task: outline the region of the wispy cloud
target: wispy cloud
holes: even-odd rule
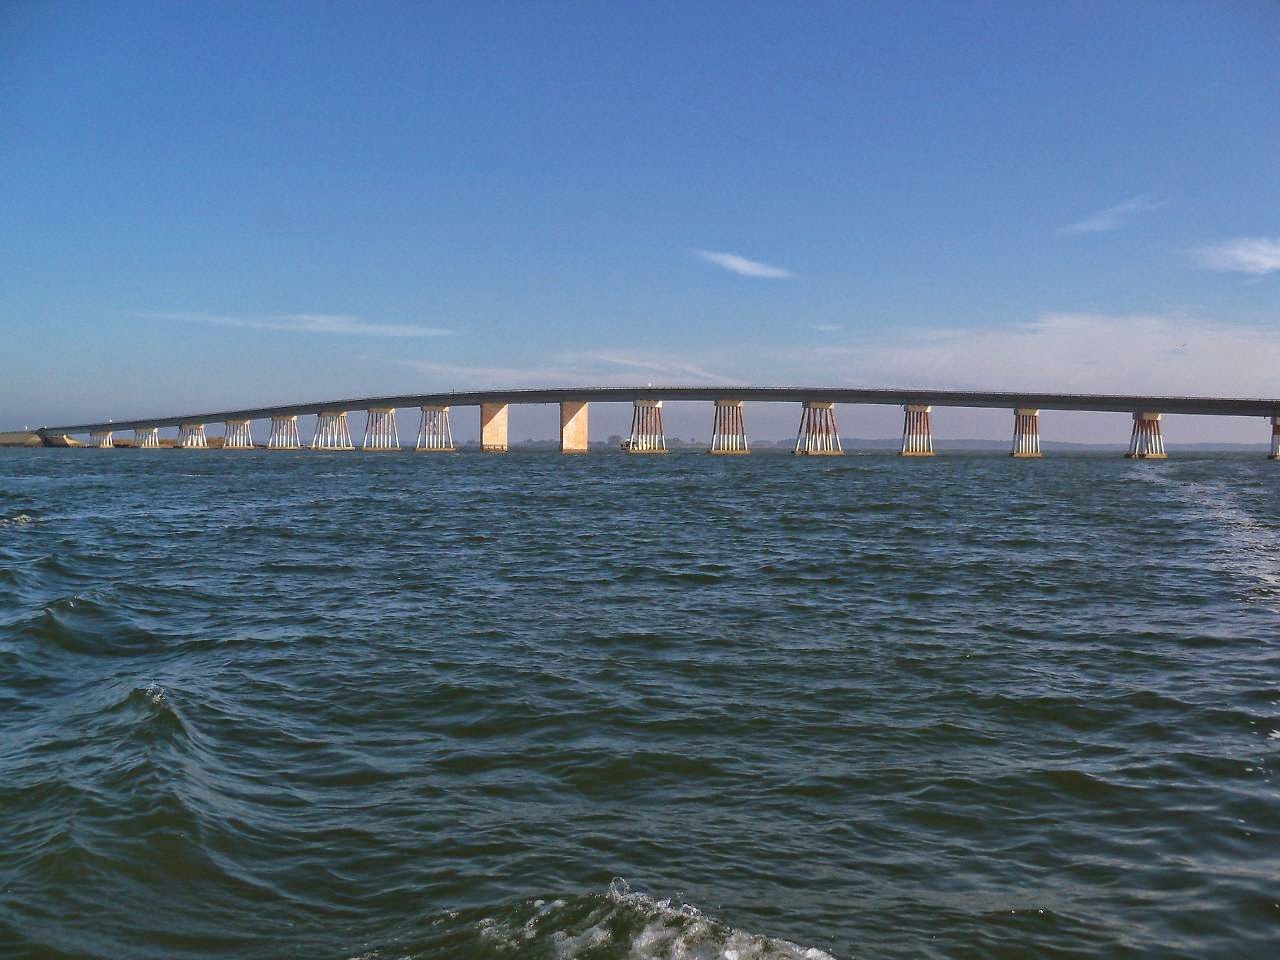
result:
[[[687,358],[650,354],[627,354],[614,351],[597,351],[581,355],[581,359],[590,364],[602,364],[606,366],[648,373],[690,384],[697,383],[730,384],[740,381],[712,371]]]
[[[726,270],[742,276],[757,278],[781,279],[792,277],[791,271],[746,258],[734,253],[700,249],[693,251],[695,255]]]
[[[1194,255],[1202,266],[1214,270],[1246,273],[1258,276],[1280,271],[1280,237],[1239,237],[1195,250]]]
[[[1080,220],[1063,227],[1062,232],[1070,234],[1089,234],[1109,232],[1119,229],[1138,216],[1161,208],[1167,205],[1165,201],[1158,200],[1145,196],[1136,196],[1119,204],[1096,212]]]
[[[1055,313],[1015,326],[935,329],[903,334],[879,343],[834,344],[778,356],[776,363],[789,365],[803,379],[823,380],[835,376],[852,385],[1079,392],[1244,396],[1274,396],[1276,369],[1280,369],[1280,339],[1271,329],[1186,316]],[[807,378],[799,367],[802,361],[814,374]]]
[[[633,354],[610,350],[547,356],[544,363],[535,363],[525,366],[493,366],[395,358],[386,362],[412,369],[431,378],[445,388],[482,387],[547,387],[573,385],[634,386],[646,382],[657,382],[666,385],[728,385],[741,382],[715,372],[686,357],[656,354]]]
[[[355,315],[327,314],[295,314],[248,316],[234,316],[193,313],[159,313],[146,315],[152,318],[212,324],[222,326],[316,335],[335,335],[381,337],[435,337],[452,335],[454,331],[441,328],[414,325],[371,322]]]

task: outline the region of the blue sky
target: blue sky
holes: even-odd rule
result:
[[[460,4],[6,3],[0,15],[0,425],[452,387],[590,383],[810,383],[1280,395],[1280,3],[1158,3]],[[938,432],[1004,435],[1008,417],[956,411],[938,419]],[[891,435],[899,415],[873,410],[841,417],[846,435]],[[1258,425],[1194,422],[1187,436],[1261,439]],[[796,415],[786,410],[753,422],[753,433],[785,436]],[[1114,421],[1080,417],[1062,435],[1109,434]]]

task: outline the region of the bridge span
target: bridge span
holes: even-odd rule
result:
[[[417,452],[454,451],[450,414],[451,407],[479,407],[482,450],[500,453],[508,448],[508,412],[511,404],[559,404],[561,416],[561,450],[567,454],[587,451],[589,403],[629,403],[633,406],[632,430],[624,446],[633,453],[666,453],[662,416],[663,401],[705,401],[714,404],[711,454],[748,454],[745,402],[798,402],[802,408],[794,453],[814,455],[842,454],[835,414],[836,404],[897,405],[904,409],[902,456],[932,456],[932,412],[935,407],[1003,408],[1013,411],[1012,457],[1040,457],[1039,413],[1040,409],[1130,413],[1134,420],[1127,457],[1158,460],[1166,457],[1160,422],[1162,413],[1269,418],[1271,430],[1271,459],[1280,459],[1280,399],[934,390],[800,387],[585,387],[471,391],[341,399],[157,417],[40,427],[36,432],[46,445],[77,434],[89,434],[91,447],[112,447],[114,433],[133,430],[135,446],[159,448],[159,429],[178,428],[178,448],[207,448],[206,423],[224,423],[223,449],[304,449],[297,422],[300,416],[316,416],[315,431],[306,447],[318,450],[357,450],[348,421],[349,412],[367,413],[361,450],[402,450],[396,418],[397,409],[420,409]],[[270,436],[265,444],[254,443],[251,424],[257,420],[271,420]]]

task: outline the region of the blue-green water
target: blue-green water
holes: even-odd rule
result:
[[[1280,468],[1259,457],[1185,455],[1163,464],[1107,456],[1058,456],[1031,463],[975,454],[909,462],[881,454],[829,459],[534,454],[434,456],[187,451],[0,450],[0,956],[121,958],[788,957],[1268,957],[1280,941]]]

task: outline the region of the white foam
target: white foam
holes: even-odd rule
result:
[[[541,936],[559,960],[576,960],[609,948],[634,960],[834,960],[830,954],[820,949],[744,931],[705,916],[696,906],[659,899],[633,891],[625,880],[614,879],[603,899],[584,917],[575,911],[572,923],[558,928],[557,912],[566,906],[564,900],[529,902],[536,912],[519,926],[487,917],[476,923],[482,940],[510,951]]]

